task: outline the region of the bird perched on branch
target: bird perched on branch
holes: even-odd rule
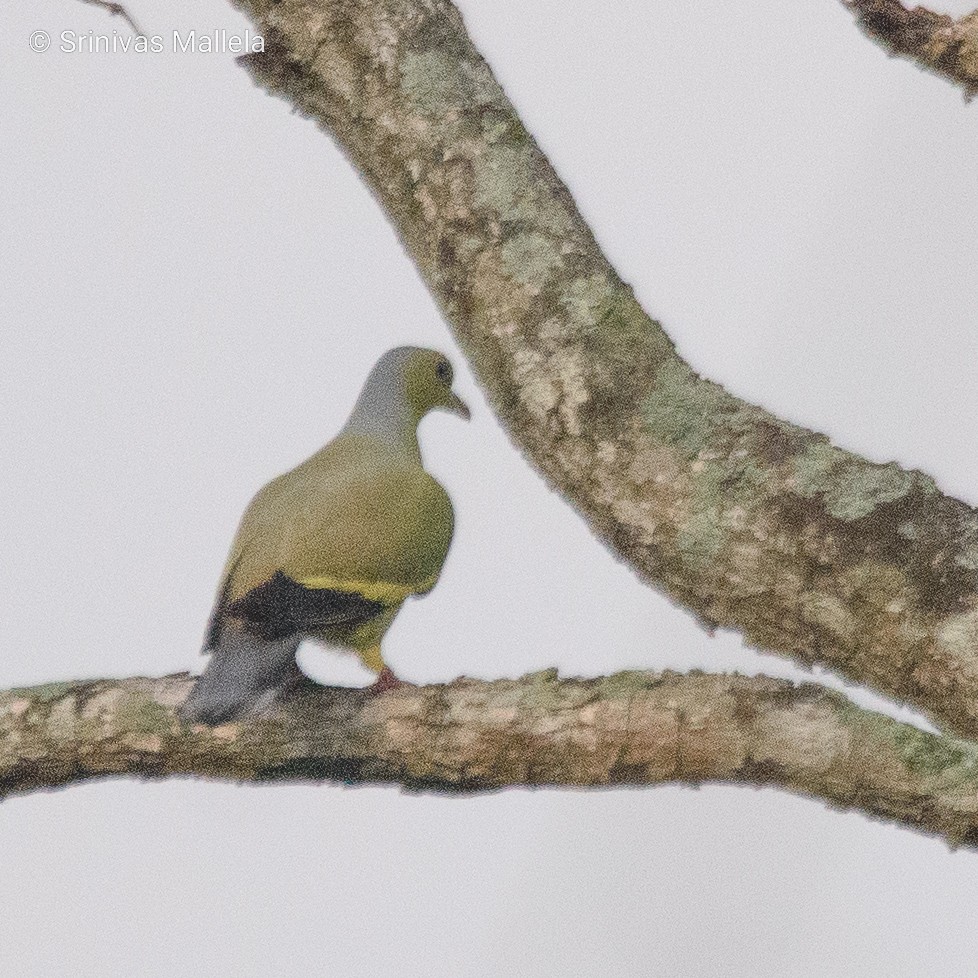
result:
[[[379,677],[372,688],[379,691],[400,683],[383,661],[380,642],[407,597],[429,593],[437,581],[453,535],[453,507],[444,489],[423,468],[417,437],[418,422],[432,409],[441,408],[469,418],[469,409],[452,389],[453,369],[444,355],[428,349],[405,347],[390,350],[375,364],[341,433],[307,461],[264,486],[251,501],[242,519],[229,556],[202,650],[212,657],[179,712],[184,722],[218,724],[243,714],[260,712],[299,675],[294,656],[302,639],[309,636],[355,652]]]

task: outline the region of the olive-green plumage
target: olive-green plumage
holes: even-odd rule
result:
[[[338,436],[308,460],[262,487],[247,508],[231,548],[204,647],[213,656],[180,713],[187,722],[217,723],[263,707],[296,676],[295,653],[302,638],[309,636],[355,651],[385,686],[395,680],[383,662],[379,643],[406,598],[426,593],[436,584],[453,535],[453,510],[445,490],[424,470],[417,441],[417,424],[428,411],[440,407],[468,417],[468,409],[451,389],[452,373],[448,360],[435,351],[403,346],[388,352],[373,368],[348,422]]]

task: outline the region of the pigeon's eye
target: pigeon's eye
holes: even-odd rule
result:
[[[441,360],[437,363],[436,370],[436,377],[443,383],[450,384],[452,379],[452,372],[450,364],[445,360]]]

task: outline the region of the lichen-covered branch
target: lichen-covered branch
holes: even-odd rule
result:
[[[894,54],[909,58],[922,67],[961,86],[969,99],[978,93],[978,10],[958,19],[931,11],[919,6],[909,9],[897,0],[841,0],[855,15],[859,25],[867,35]]]
[[[403,688],[374,698],[359,690],[316,687],[311,683],[262,720],[216,728],[180,726],[174,711],[192,685],[188,677],[64,683],[0,693],[0,797],[115,775],[155,778],[184,775],[236,781],[290,781],[395,782],[408,787],[469,792],[523,785],[592,786],[714,782],[771,785],[896,821],[960,844],[978,844],[978,746],[932,735],[858,708],[842,696],[816,686],[729,675],[625,673],[593,680],[562,679],[553,671],[488,683],[462,679],[448,685]]]
[[[660,325],[649,318],[605,258],[569,195],[468,38],[457,10],[444,0],[236,0],[266,38],[266,52],[243,59],[256,79],[333,134],[368,181],[454,329],[500,417],[539,469],[586,516],[595,531],[645,577],[713,625],[737,629],[757,647],[827,666],[924,710],[939,722],[971,736],[978,734],[978,513],[941,493],[927,476],[892,465],[877,465],[832,446],[825,437],[782,421],[697,375],[678,355]]]

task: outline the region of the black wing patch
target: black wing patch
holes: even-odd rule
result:
[[[370,621],[385,610],[385,605],[368,599],[357,593],[338,590],[306,588],[278,570],[268,581],[253,589],[242,597],[224,606],[223,613],[244,620],[247,630],[266,640],[277,640],[301,632],[333,627],[355,628]]]

